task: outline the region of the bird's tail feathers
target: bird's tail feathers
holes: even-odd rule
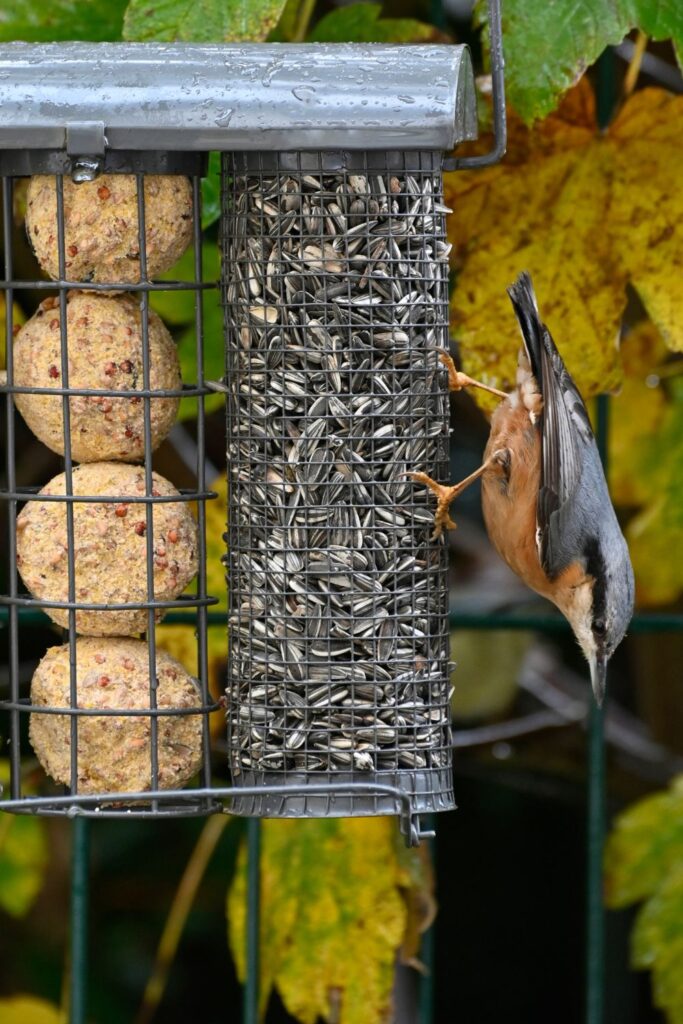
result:
[[[531,371],[536,379],[540,384],[541,378],[541,363],[544,346],[544,336],[546,330],[541,320],[530,274],[526,271],[520,273],[515,283],[507,289],[521,330],[525,349],[530,365]]]

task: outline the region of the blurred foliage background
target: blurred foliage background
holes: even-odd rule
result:
[[[422,932],[436,919],[435,1021],[575,1024],[582,1004],[585,671],[561,621],[552,617],[544,637],[529,628],[480,632],[492,612],[512,616],[518,627],[546,608],[511,576],[486,544],[475,490],[461,500],[451,544],[452,608],[461,621],[452,638],[458,813],[442,820],[433,854],[403,850],[392,821],[265,822],[263,854],[262,1003],[268,1022],[350,1024],[415,1021]],[[674,0],[504,0],[504,29],[510,139],[507,158],[498,167],[446,175],[452,262],[452,335],[464,370],[501,388],[512,384],[518,339],[504,289],[522,268],[532,272],[548,326],[586,397],[611,391],[610,480],[636,568],[639,609],[679,614],[683,589],[683,282],[682,99],[683,7]],[[98,822],[94,829],[90,1005],[93,1024],[199,1019],[205,1024],[235,1019],[244,970],[245,868],[242,821]],[[634,629],[614,659],[607,726],[610,809],[617,817],[606,855],[606,898],[610,906],[607,1024],[683,1023],[683,775],[682,633]],[[391,4],[285,0],[0,0],[0,41],[93,40],[468,42],[481,75],[479,103],[484,130],[490,120],[485,3],[397,0]],[[64,1019],[69,877],[69,824],[4,816],[0,818],[0,1020],[5,1024],[53,1024]],[[220,497],[209,513],[210,590],[225,599],[220,558],[225,517],[224,430],[220,397],[208,403],[207,455]],[[452,480],[479,465],[490,407],[458,394],[453,404]],[[191,398],[183,403],[180,422],[155,457],[157,470],[180,486],[192,484],[195,407]],[[178,342],[185,381],[194,378],[193,299],[179,292],[155,295],[153,303]],[[61,467],[18,422],[19,483],[43,485]],[[217,279],[218,162],[214,153],[204,185],[204,275]],[[205,296],[207,377],[223,374],[222,319],[215,292]],[[56,636],[47,622],[23,629],[22,679],[27,686],[36,662]],[[158,640],[195,671],[193,626],[161,625]],[[13,230],[16,270],[27,280],[40,274],[23,235],[22,188],[18,189]],[[212,687],[223,691],[225,630],[211,628]],[[16,324],[32,313],[40,296],[27,291],[14,311]],[[167,278],[187,278],[188,253]],[[223,724],[219,715],[214,730],[219,765]],[[38,764],[27,764],[27,778],[40,786]],[[7,654],[7,637],[0,628],[0,654]]]

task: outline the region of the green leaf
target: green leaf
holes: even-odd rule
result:
[[[606,847],[605,862],[607,904],[614,908],[623,907],[652,895],[675,865],[683,863],[683,777],[679,777],[668,791],[648,797],[629,808],[617,818]]]
[[[658,370],[667,358],[667,351],[660,334],[650,321],[643,320],[628,331],[622,341],[620,348],[625,374],[624,382],[619,394],[611,400],[610,410],[609,449],[608,457],[610,494],[617,507],[637,508],[649,503],[652,497],[652,439],[657,437],[667,410],[667,394],[661,382],[654,387],[653,375],[659,380]],[[665,454],[660,448],[660,457]]]
[[[637,25],[644,33],[656,41],[660,41],[671,38],[679,64],[683,67],[683,6],[679,0],[630,0],[626,7],[633,7]]]
[[[628,523],[627,536],[636,578],[639,602],[650,605],[660,605],[674,601],[683,590],[683,565],[680,558],[671,558],[671,552],[680,550],[683,543],[683,388],[680,381],[672,381],[672,399],[657,435],[650,439],[649,450],[643,460],[644,472],[649,483],[650,500],[639,514]]]
[[[184,383],[195,383],[197,378],[197,363],[195,319],[195,293],[190,291],[151,292],[150,305],[169,326],[180,327],[188,325],[177,340],[182,379]],[[204,361],[204,377],[210,380],[221,380],[225,371],[223,332],[223,319],[218,290],[211,289],[203,292]],[[203,275],[205,281],[218,281],[220,273],[220,255],[217,245],[210,241],[205,241],[202,249]],[[168,280],[192,281],[194,277],[194,252],[190,248],[169,271],[159,277],[159,281]],[[180,402],[179,415],[180,420],[194,418],[197,414],[197,399],[184,397]],[[223,395],[214,393],[205,398],[205,411],[210,412],[221,408],[224,403]]]
[[[413,43],[434,40],[437,34],[433,26],[410,18],[380,18],[382,5],[371,3],[357,3],[337,9],[324,16],[315,26],[308,36],[310,42],[364,42]]]
[[[668,791],[656,794],[639,802],[619,816],[607,844],[605,861],[607,903],[613,907],[621,907],[642,899],[647,900],[637,916],[632,936],[632,962],[634,967],[653,971],[654,1002],[666,1013],[669,1024],[683,1024],[683,776],[678,776]]]
[[[222,380],[225,372],[225,352],[223,336],[223,316],[216,291],[212,291],[204,296],[204,377],[208,380]],[[196,381],[196,333],[193,325],[181,335],[178,344],[178,353],[183,381]],[[194,418],[197,414],[196,399],[184,398],[180,403],[179,420]],[[225,399],[221,393],[213,393],[205,397],[204,406],[207,413],[223,408]]]
[[[532,633],[503,630],[493,630],[487,633],[487,642],[483,644],[480,631],[454,630],[451,634],[451,650],[456,663],[451,675],[453,689],[452,710],[455,719],[459,721],[487,719],[507,714],[518,692],[518,670],[534,637]]]
[[[679,862],[675,870],[665,879],[654,897],[647,902],[638,915],[632,936],[632,962],[634,967],[653,970],[654,1003],[664,1011],[672,1023],[683,1020],[683,862]]]
[[[0,999],[0,1019],[3,1024],[66,1024],[66,1015],[57,1007],[43,1000],[28,996],[21,995],[6,999]]]
[[[263,41],[277,24],[285,4],[285,0],[131,0],[125,14],[123,32],[123,38],[129,40],[187,41],[204,42]]]
[[[195,292],[190,290],[150,292],[150,305],[168,326],[186,325],[194,321],[195,309]],[[157,281],[179,281],[192,282],[194,278],[194,251],[191,246],[170,270],[158,276]],[[220,274],[220,254],[216,243],[206,240],[202,247],[202,273],[205,281],[217,282]],[[217,302],[217,292],[210,291],[204,294],[204,309],[205,315],[210,306]]]
[[[69,40],[114,41],[120,39],[127,0],[33,0],[5,0],[0,9],[0,41],[19,40],[33,42],[44,42]]]
[[[15,917],[21,917],[30,909],[43,883],[47,860],[47,846],[43,822],[38,818],[0,814],[0,908]],[[8,763],[0,760],[0,781],[5,785],[9,779]],[[0,1020],[6,1021],[0,1012]]]
[[[639,28],[656,40],[672,38],[680,59],[683,52],[683,4],[678,0],[553,0],[505,0],[503,7],[503,38],[506,66],[506,85],[509,101],[518,114],[527,122],[544,117],[556,107],[559,97],[579,79],[588,66],[594,63],[606,47],[620,43],[632,29]],[[478,0],[477,9],[481,22],[486,20],[486,0]]]
[[[294,41],[298,28],[301,9],[306,0],[286,0],[281,16],[277,25],[268,38],[268,42],[289,42]]]
[[[6,365],[6,304],[4,292],[0,297],[0,370],[4,369]],[[25,317],[22,310],[15,302],[13,305],[13,325],[23,325],[25,322]]]
[[[378,1024],[388,1019],[395,960],[404,937],[408,942],[408,956],[412,950],[409,894],[426,880],[415,851],[399,856],[395,821],[383,818],[361,819],[265,820],[262,833],[261,996],[263,1009],[275,984],[288,1011],[304,1024],[335,1020],[335,1024]],[[240,976],[245,974],[244,942],[246,882],[246,851],[243,844],[228,902],[230,941]],[[423,899],[422,927],[434,909],[427,898]]]
[[[221,214],[220,190],[221,170],[221,154],[216,152],[211,152],[209,156],[207,175],[202,179],[202,228],[206,229],[218,220]]]
[[[678,942],[683,947],[683,864],[679,863],[673,872],[663,881],[654,897],[647,902],[639,914],[632,938],[632,957],[634,966],[643,969],[651,969],[661,952]]]

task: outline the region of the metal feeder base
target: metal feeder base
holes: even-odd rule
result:
[[[244,787],[290,785],[294,790],[291,796],[273,795],[267,792],[257,796],[236,796],[232,798],[231,812],[241,816],[313,818],[324,817],[393,815],[399,813],[396,799],[388,794],[367,795],[353,792],[352,787],[359,784],[379,784],[394,787],[410,795],[413,814],[426,814],[454,809],[456,805],[453,794],[451,768],[434,770],[404,770],[377,772],[341,772],[327,773],[301,772],[264,772],[242,771],[235,782]],[[302,792],[309,785],[318,785],[325,782],[350,786],[347,793],[332,792],[324,795],[308,795]]]

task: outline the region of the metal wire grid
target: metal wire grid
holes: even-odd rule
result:
[[[291,785],[297,795],[235,799],[235,809],[248,814],[300,816],[395,813],[395,798],[353,790],[356,783],[388,783],[410,794],[419,812],[453,807],[450,761],[447,552],[443,542],[430,542],[433,517],[425,491],[406,477],[410,469],[445,475],[448,463],[448,398],[436,351],[448,344],[447,249],[441,187],[441,153],[298,153],[225,154],[223,165],[223,288],[227,340],[230,620],[228,742],[235,786]],[[323,781],[349,784],[348,794],[308,795],[304,787]]]
[[[59,280],[23,281],[14,278],[12,239],[14,177],[2,177],[4,232],[4,279],[0,284],[6,298],[7,383],[1,387],[6,403],[6,482],[0,494],[7,511],[8,593],[0,596],[0,604],[8,606],[9,632],[9,700],[0,701],[0,708],[9,715],[10,800],[2,806],[20,813],[95,815],[101,817],[159,816],[205,814],[221,807],[212,797],[208,715],[216,708],[208,689],[207,608],[217,600],[207,594],[206,567],[205,502],[216,495],[206,489],[204,448],[205,430],[203,399],[208,392],[203,373],[202,290],[211,286],[202,281],[200,176],[192,177],[194,280],[158,283],[148,280],[145,225],[144,173],[136,172],[140,283],[127,285],[66,280],[65,226],[63,176],[56,175],[56,207]],[[67,601],[43,601],[21,592],[17,571],[16,521],[20,504],[38,499],[38,488],[18,486],[16,470],[14,394],[22,393],[62,396],[65,495],[41,495],[39,500],[63,502],[66,516],[68,591]],[[133,806],[112,806],[112,794],[105,792],[86,796],[78,792],[78,727],[82,716],[148,718],[150,734],[150,791],[159,790],[158,717],[176,715],[200,715],[202,720],[202,764],[197,787],[166,792],[144,803],[130,795]],[[69,387],[67,292],[71,289],[100,293],[123,291],[140,294],[143,376],[140,390],[82,389]],[[76,601],[76,576],[74,538],[74,503],[117,503],[123,500],[145,506],[147,595],[144,602],[101,605]],[[69,401],[72,396],[135,398],[143,400],[145,495],[137,496],[74,495]],[[146,609],[149,674],[149,707],[105,710],[79,707],[76,655],[76,611],[98,609]],[[19,674],[20,652],[19,613],[36,608],[62,608],[67,610],[70,671],[70,708],[35,706],[21,693]],[[14,293],[26,289],[57,290],[60,314],[61,388],[20,387],[14,383],[12,350]],[[150,389],[149,297],[152,292],[165,289],[195,292],[196,384],[185,384],[179,389]],[[196,487],[171,497],[153,494],[151,415],[152,400],[183,395],[197,400],[197,436]],[[176,601],[155,598],[153,505],[166,501],[196,504],[198,532],[198,568],[195,594],[183,594]],[[200,706],[187,708],[157,707],[155,612],[173,609],[195,609]],[[70,744],[70,783],[65,796],[31,796],[26,793],[22,776],[22,758],[27,750],[26,715],[58,715],[69,718]]]

